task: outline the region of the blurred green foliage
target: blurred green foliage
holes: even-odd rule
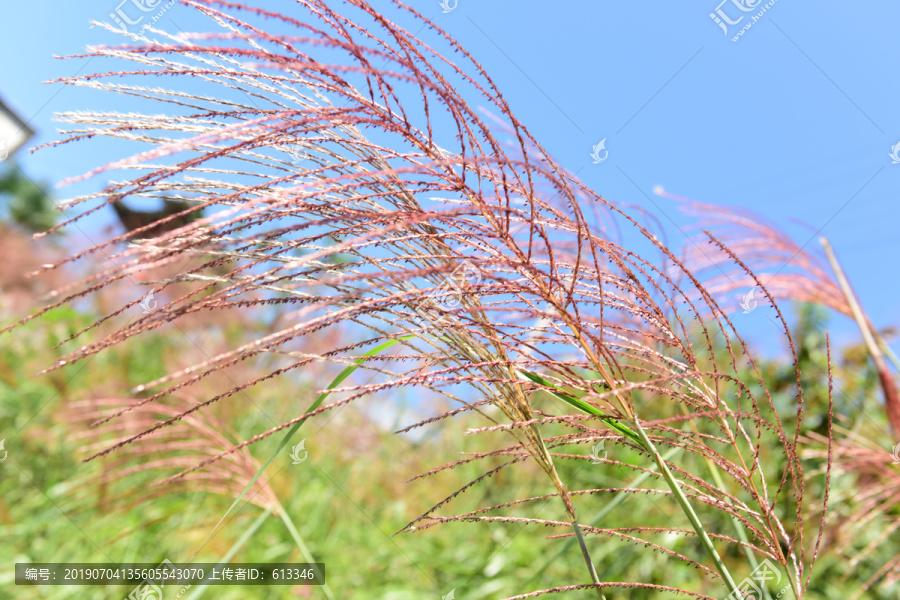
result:
[[[415,475],[465,457],[460,452],[484,452],[510,443],[502,432],[468,437],[460,433],[485,423],[465,416],[436,427],[423,437],[395,436],[374,415],[403,409],[394,398],[360,400],[334,417],[310,420],[294,441],[305,438],[310,460],[296,466],[286,457],[277,459],[265,476],[317,559],[325,563],[327,580],[338,598],[404,600],[445,597],[452,589],[459,600],[491,599],[586,580],[577,545],[554,557],[567,542],[546,537],[567,532],[514,522],[454,523],[393,537],[409,521],[506,458],[466,465],[421,480],[402,483]],[[62,353],[52,347],[94,321],[96,316],[63,307],[8,334],[0,348],[0,420],[9,456],[0,469],[0,598],[126,598],[130,587],[16,587],[13,582],[14,562],[41,562],[217,562],[263,511],[255,505],[243,506],[205,546],[203,542],[232,499],[200,491],[163,494],[141,505],[117,505],[113,491],[90,484],[101,468],[115,468],[115,459],[83,463],[83,429],[67,408],[74,400],[116,394],[166,373],[168,361],[192,346],[172,332],[141,336],[140,346],[129,343],[37,378],[34,373],[54,363]],[[602,579],[694,588],[718,595],[719,588],[694,569],[640,544],[589,535],[587,539]],[[294,416],[307,405],[323,382],[279,379],[216,408],[216,415],[246,438]],[[847,546],[822,552],[808,599],[846,599],[897,548],[887,544],[861,565],[851,565],[849,557],[877,539],[884,529],[873,522],[870,536],[842,542]],[[456,514],[517,499],[554,493],[548,481],[526,463],[500,472],[456,499],[441,514]],[[820,414],[828,402],[822,314],[806,307],[799,315],[795,331],[810,410]],[[559,472],[572,490],[628,487],[638,474],[613,463],[593,464],[587,443],[582,456],[558,459]],[[630,495],[596,525],[616,528],[640,515],[644,526],[688,526],[678,508],[661,497]],[[272,515],[234,559],[243,562],[303,561],[283,522]],[[876,382],[865,366],[836,357],[839,380],[847,384],[835,401],[849,410],[878,396]],[[204,590],[208,599],[275,598],[324,598],[319,588],[285,586],[268,588],[216,586]],[[790,420],[794,371],[779,360],[761,362],[761,368]],[[552,498],[504,508],[503,516],[565,520],[560,504]],[[577,496],[576,505],[586,524],[612,500],[612,493]],[[664,541],[677,551],[703,563],[702,552],[690,535]],[[641,460],[634,449],[610,442],[605,449],[610,459],[626,463]],[[718,512],[704,511],[709,530],[732,534],[732,525]],[[732,547],[724,557],[740,578],[748,573],[744,555]],[[809,494],[822,492],[821,461],[810,460]],[[607,591],[607,598],[660,598],[658,591]],[[127,481],[150,491],[159,474],[139,471]],[[251,448],[258,461],[269,455],[280,438],[276,435]],[[852,494],[853,477],[835,478],[835,496]],[[552,412],[552,397],[534,397],[536,406]],[[876,590],[863,597],[888,600],[893,592]],[[420,398],[418,408],[428,414],[439,413]],[[664,484],[650,480],[641,485],[664,490]],[[226,325],[225,339],[241,338]]]
[[[43,185],[36,183],[14,164],[10,164],[0,171],[0,196],[5,202],[8,219],[16,223],[31,232],[39,232],[47,230],[56,223],[57,213],[53,202]]]

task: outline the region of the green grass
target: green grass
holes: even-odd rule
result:
[[[567,583],[588,583],[580,552],[571,537],[557,541],[546,537],[567,532],[513,523],[454,523],[411,534],[393,535],[419,514],[484,472],[485,465],[466,465],[423,480],[403,484],[403,480],[461,457],[460,452],[486,451],[508,442],[502,433],[464,437],[461,432],[485,423],[467,416],[434,428],[424,439],[392,435],[363,414],[363,405],[376,412],[401,409],[392,397],[370,398],[339,412],[331,422],[317,417],[303,427],[310,459],[294,466],[286,454],[287,439],[275,435],[251,448],[258,461],[274,456],[265,475],[311,555],[326,565],[326,578],[336,598],[406,600],[441,597],[453,590],[460,600],[490,599]],[[92,395],[112,394],[163,373],[165,357],[184,350],[164,335],[146,337],[143,356],[118,350],[38,378],[32,375],[57,359],[47,346],[89,319],[74,312],[57,313],[50,324],[32,324],[10,334],[0,350],[0,418],[9,456],[0,469],[0,598],[124,598],[131,590],[128,586],[18,588],[11,582],[14,562],[181,562],[198,552],[194,561],[216,563],[225,558],[245,562],[304,561],[294,535],[281,519],[254,505],[237,504],[215,534],[203,545],[235,498],[195,492],[167,494],[133,508],[118,506],[112,493],[89,485],[91,476],[109,461],[83,462],[79,428],[68,412],[73,401]],[[702,581],[695,570],[636,544],[614,542],[604,536],[586,535],[585,540],[602,580],[643,582],[708,590],[716,598],[722,586]],[[218,407],[217,413],[245,437],[271,427],[266,413],[279,422],[308,410],[317,385],[281,379],[251,394],[262,410],[234,403]],[[646,526],[666,526],[685,520],[675,503],[621,493],[576,497],[580,523],[611,527],[640,513]],[[456,514],[505,501],[554,492],[545,478],[529,464],[503,471],[450,504],[441,514]],[[660,481],[608,464],[592,465],[584,448],[585,460],[557,459],[560,475],[571,489],[628,486],[666,489]],[[838,554],[825,552],[816,569],[829,576],[814,578],[808,599],[846,599],[867,573]],[[204,598],[325,598],[322,588],[251,588],[218,586],[205,589]],[[559,502],[551,499],[505,510],[505,516],[566,520]],[[721,557],[738,581],[749,572],[746,556],[736,550]],[[693,541],[683,537],[667,542],[677,551],[702,560],[702,549]],[[640,460],[635,449],[609,443],[610,457],[626,463]],[[847,542],[849,554],[876,540],[883,528],[873,527],[869,536]],[[155,479],[150,473],[139,473],[128,480],[129,485],[149,488]],[[853,494],[848,480],[836,479],[835,496]],[[654,598],[662,596],[636,591],[629,595],[607,591],[607,597]],[[733,526],[722,516],[706,526],[724,532]],[[420,398],[420,411],[437,414],[430,398]],[[873,591],[869,598],[888,600],[890,592]],[[352,365],[345,372],[348,384],[353,382]],[[609,427],[617,428],[626,426],[612,419]]]

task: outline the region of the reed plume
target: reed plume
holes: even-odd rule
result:
[[[697,227],[711,232],[747,265],[764,284],[774,298],[822,305],[856,321],[865,342],[883,390],[885,413],[896,437],[900,440],[900,397],[896,377],[887,364],[887,357],[892,360],[896,369],[900,370],[900,362],[863,310],[860,302],[843,271],[829,242],[823,237],[818,238],[825,254],[818,255],[809,246],[815,235],[801,245],[782,230],[751,211],[719,207],[694,201],[661,191],[660,195],[678,201],[682,212],[698,217]],[[736,292],[755,288],[756,284],[752,277],[732,261],[728,253],[715,248],[709,250],[702,245],[703,238],[697,236],[684,245],[685,263],[701,276],[708,289],[720,299]]]
[[[108,504],[120,510],[150,501],[163,494],[183,492],[203,492],[231,498],[236,496],[260,466],[247,449],[231,453],[226,457],[167,486],[147,488],[132,482],[134,477],[156,473],[157,480],[193,466],[201,455],[212,456],[233,447],[239,439],[226,423],[207,412],[197,412],[182,419],[153,436],[144,438],[123,447],[121,451],[103,461],[101,473],[93,478],[91,484],[105,490],[112,490],[114,495]],[[138,407],[101,429],[86,428],[75,437],[81,440],[83,451],[89,455],[107,446],[111,435],[119,439],[132,437],[159,422],[177,415],[197,403],[194,399],[173,395],[164,401]],[[75,402],[69,407],[72,416],[85,425],[121,410],[134,402],[128,399],[107,398]],[[270,486],[265,481],[257,481],[247,501],[265,510],[281,506]]]
[[[177,274],[152,283],[155,292],[179,287],[179,293],[145,315],[137,309],[142,293],[107,319],[135,315],[115,332],[69,352],[60,365],[85,358],[200,313],[216,314],[237,307],[263,316],[292,309],[293,322],[138,387],[150,394],[95,421],[97,425],[117,422],[240,362],[272,356],[278,365],[224,392],[179,409],[94,453],[92,458],[118,452],[219,402],[263,386],[268,379],[355,363],[375,376],[367,383],[346,383],[330,391],[336,399],[195,463],[168,479],[181,480],[291,426],[369,395],[407,388],[445,395],[458,406],[411,428],[474,412],[487,419],[477,435],[505,432],[513,444],[473,459],[508,459],[411,521],[405,532],[442,523],[503,521],[508,508],[558,497],[564,512],[558,519],[525,518],[524,523],[573,528],[592,581],[533,591],[528,597],[560,591],[641,587],[705,597],[703,590],[741,594],[723,555],[769,558],[784,568],[797,599],[804,594],[815,558],[803,517],[818,500],[806,496],[799,445],[804,399],[798,371],[793,425],[784,426],[763,378],[714,293],[645,225],[646,215],[597,195],[552,158],[516,117],[485,70],[449,35],[408,6],[393,2],[384,15],[360,0],[350,0],[337,11],[321,0],[297,1],[290,15],[221,0],[179,0],[181,5],[207,16],[214,33],[125,32],[125,45],[92,47],[83,56],[118,65],[109,70],[59,80],[63,83],[165,104],[167,115],[99,111],[63,113],[60,118],[72,125],[58,145],[108,137],[140,146],[134,154],[69,180],[76,181],[122,172],[125,178],[65,204],[79,214],[59,228],[124,199],[169,198],[185,209],[103,242],[46,270],[94,255],[110,258],[93,275],[60,289],[56,301],[26,320],[114,285],[146,280],[162,266],[183,265]],[[648,545],[704,574],[689,588],[600,580],[588,551],[596,536]],[[633,453],[617,465],[635,474],[649,473],[658,488],[577,488],[561,474],[560,461],[585,461],[584,445],[604,439]],[[528,460],[547,476],[551,488],[471,513],[440,515],[458,495],[486,482],[496,472]],[[661,501],[682,511],[671,527],[580,527],[579,514],[619,491]],[[355,338],[310,350],[304,339],[348,324]],[[615,233],[622,226],[644,237],[657,254],[645,257],[622,245]],[[774,302],[769,290],[722,240],[710,241]],[[358,363],[359,354],[389,339],[402,348]],[[707,531],[703,524],[725,520],[729,533]],[[673,448],[682,452],[677,462],[665,457]]]

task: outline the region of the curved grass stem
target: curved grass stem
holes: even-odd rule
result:
[[[725,565],[695,512],[668,467],[665,460],[659,453],[655,446],[644,431],[636,416],[633,421],[634,430],[620,423],[615,419],[600,412],[597,408],[583,400],[561,391],[551,382],[536,374],[522,371],[526,377],[539,384],[552,388],[551,393],[571,406],[583,412],[597,417],[603,422],[622,434],[636,442],[648,452],[654,459],[671,491],[697,534],[705,551],[716,567],[727,587],[729,594],[737,592],[737,587],[730,573]]]
[[[253,536],[275,509],[276,507],[272,506],[259,515],[251,525],[240,537],[220,561],[217,567],[223,567],[228,564],[231,560],[240,550],[249,539]],[[208,585],[206,584],[200,584],[194,588],[189,600],[199,600],[203,595]]]
[[[601,582],[577,521],[576,511],[566,488],[559,475],[552,457],[537,428],[532,425],[532,430],[536,442],[547,468],[547,473],[551,478],[558,490],[566,511],[570,519],[592,582],[599,586]],[[600,600],[606,600],[601,587],[596,588]]]
[[[309,563],[316,562],[286,510],[279,503],[278,508],[279,515],[301,553],[305,561]],[[322,591],[328,600],[335,600],[333,593],[326,583],[322,583]]]
[[[315,400],[305,412],[308,413],[316,410],[335,388],[370,358],[399,343],[413,338],[415,336],[404,336],[399,338],[388,340],[365,353],[342,371]],[[296,432],[307,419],[303,419],[292,426],[279,444],[257,471],[207,537],[203,545],[210,539],[263,473],[285,447]],[[312,556],[285,510],[279,505],[279,511],[282,519],[307,562],[315,562]],[[248,534],[252,534],[259,527],[255,523],[256,527],[246,533],[239,539],[241,546],[249,538]],[[330,600],[334,598],[328,588],[324,585],[323,590]],[[225,561],[230,560],[230,556]]]
[[[634,425],[645,449],[649,452],[656,462],[665,480],[698,536],[704,549],[715,565],[727,587],[729,594],[736,593],[738,589],[730,573],[721,558],[699,519],[677,481],[672,474],[665,461],[659,453],[652,441],[646,434],[638,419],[634,418]]]
[[[631,497],[630,493],[623,491],[617,494],[598,514],[594,516],[589,525],[594,526],[603,520],[606,516],[627,499]],[[544,563],[526,583],[524,587],[528,587],[543,575],[546,570],[577,541],[570,539],[556,554]],[[648,471],[641,474],[631,483],[631,487],[637,488],[653,475],[653,471]],[[681,449],[676,447],[668,450],[664,456],[666,460],[670,459]]]
[[[582,535],[577,521],[573,520],[572,526],[585,561],[590,573],[592,582],[598,585],[601,583],[588,549]],[[603,589],[598,587],[597,589],[600,600],[606,600],[602,590]]]

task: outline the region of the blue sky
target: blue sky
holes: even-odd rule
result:
[[[763,214],[803,241],[816,246],[815,229],[829,237],[876,327],[900,323],[897,312],[900,205],[897,199],[900,165],[891,164],[890,148],[900,140],[900,85],[894,61],[900,5],[883,0],[862,4],[825,1],[812,4],[777,1],[735,42],[730,38],[768,3],[742,0],[754,10],[740,11],[740,0],[656,4],[624,2],[486,2],[445,0],[451,11],[443,12],[438,0],[416,1],[411,4],[456,38],[485,67],[519,117],[548,151],[607,199],[641,205],[655,214],[669,229],[669,239],[676,247],[690,218],[680,215],[672,202],[653,195],[654,186],[703,202],[745,207]],[[55,139],[55,111],[92,108],[98,98],[91,92],[40,82],[92,69],[84,60],[58,61],[51,56],[81,52],[87,44],[111,41],[108,34],[89,25],[90,19],[107,19],[119,0],[59,2],[41,12],[24,3],[5,3],[2,10],[6,30],[0,38],[0,95],[39,130],[33,144]],[[16,157],[30,176],[54,182],[98,165],[99,156],[76,146]],[[185,8],[176,5],[163,18],[162,25],[196,30],[199,20]],[[601,164],[592,164],[591,147],[605,137],[609,158]],[[745,17],[725,34],[709,15],[719,9],[730,21]],[[855,336],[852,324],[838,316],[833,325],[842,337]],[[96,181],[71,191],[93,191],[104,182]]]

